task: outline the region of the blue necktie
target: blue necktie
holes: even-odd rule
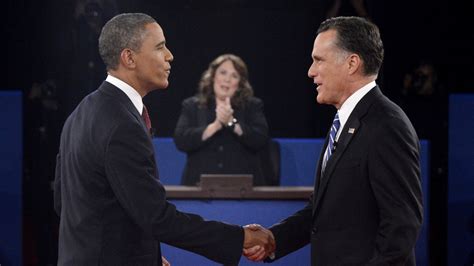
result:
[[[331,156],[334,151],[336,135],[339,129],[340,125],[340,123],[338,113],[336,113],[330,130],[328,143],[325,155],[322,166],[322,173],[323,173],[326,166],[327,162]]]

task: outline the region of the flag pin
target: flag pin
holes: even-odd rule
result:
[[[348,131],[349,134],[353,134],[355,132],[355,128],[349,128]]]

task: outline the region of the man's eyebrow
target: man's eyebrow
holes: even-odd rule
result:
[[[160,47],[166,44],[166,41],[163,41],[159,43],[154,47]]]

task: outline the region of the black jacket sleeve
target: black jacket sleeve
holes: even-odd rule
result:
[[[261,149],[269,140],[268,131],[268,127],[266,119],[264,115],[263,108],[263,102],[257,98],[253,97],[249,99],[249,100],[245,108],[245,119],[240,123],[243,133],[239,139],[243,145],[252,150],[257,151]]]
[[[121,205],[134,222],[142,228],[144,232],[165,243],[194,252],[221,263],[230,264],[237,264],[240,259],[244,238],[243,229],[239,226],[227,224],[215,221],[205,221],[199,216],[178,211],[175,206],[167,201],[164,188],[159,181],[154,178],[155,165],[152,146],[149,137],[144,133],[143,128],[130,123],[122,123],[111,134],[105,153],[105,167],[106,175],[114,193]]]
[[[377,144],[370,147],[368,165],[371,186],[379,209],[379,227],[377,236],[375,253],[369,265],[402,265],[413,250],[422,222],[422,201],[419,158],[419,143],[413,129],[403,118],[395,117],[380,122],[374,133],[374,138],[377,139]]]
[[[312,195],[309,200],[308,204],[304,208],[278,223],[269,228],[275,238],[276,243],[275,258],[274,260],[285,256],[290,253],[299,249],[310,243],[312,223],[313,195]],[[266,259],[265,262],[271,262],[271,259]]]
[[[207,126],[198,124],[197,114],[198,110],[198,103],[196,97],[192,97],[183,101],[181,113],[176,126],[174,134],[174,140],[177,148],[184,152],[190,152],[198,149],[206,142],[202,140],[202,135]]]
[[[202,134],[210,122],[207,120],[205,124],[199,123],[197,114],[204,111],[199,110],[197,98],[194,96],[183,101],[181,113],[176,126],[174,134],[174,140],[178,149],[184,152],[191,152],[199,149],[212,139],[212,137],[202,142]],[[244,146],[252,150],[257,151],[261,149],[267,142],[269,138],[268,133],[268,126],[263,111],[263,103],[259,98],[252,97],[246,102],[245,107],[235,111],[235,115],[238,120],[243,132],[242,136],[237,138]]]

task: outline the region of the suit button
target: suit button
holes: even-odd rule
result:
[[[220,152],[223,152],[224,150],[224,148],[221,144],[218,148],[219,153]]]
[[[218,165],[218,168],[223,168],[223,163],[218,163],[217,167]]]
[[[315,227],[313,227],[311,231],[311,232],[313,235],[317,233],[317,228]]]

